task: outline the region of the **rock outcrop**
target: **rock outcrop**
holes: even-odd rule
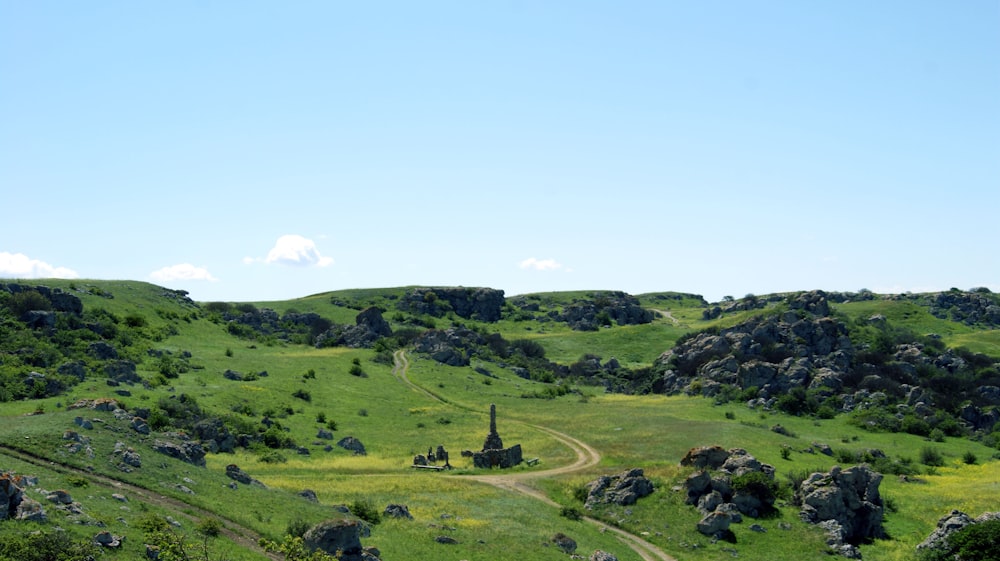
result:
[[[952,510],[950,513],[940,518],[934,531],[923,541],[917,545],[917,550],[945,550],[949,549],[948,539],[954,534],[970,525],[977,524],[992,520],[1000,520],[1000,512],[987,512],[974,519],[960,510]]]
[[[641,307],[638,299],[623,292],[617,291],[596,293],[592,294],[589,299],[576,301],[564,307],[562,312],[553,314],[553,319],[567,323],[572,329],[580,331],[593,331],[604,325],[609,325],[613,321],[620,325],[633,325],[651,323],[656,315],[650,310]]]
[[[370,531],[367,525],[359,520],[343,519],[333,519],[319,523],[308,530],[303,537],[304,545],[309,552],[318,551],[337,556],[342,561],[378,561],[378,557],[374,550],[362,548],[361,537],[368,535]]]
[[[863,540],[884,537],[882,525],[884,509],[879,490],[882,474],[873,471],[865,464],[843,470],[837,465],[827,473],[814,473],[802,483],[797,495],[801,505],[800,517],[807,522],[820,525],[828,531],[828,545],[848,557],[859,558],[860,554],[855,546]]]
[[[463,328],[450,328],[445,330],[427,330],[420,334],[413,342],[415,352],[426,354],[430,355],[435,361],[452,366],[468,366],[473,352],[486,343],[482,335],[474,331]]]
[[[152,446],[155,451],[196,466],[203,467],[206,465],[205,454],[205,450],[199,443],[193,442],[175,442],[157,439]]]
[[[644,471],[640,468],[633,468],[615,475],[603,476],[587,484],[588,496],[585,502],[585,508],[592,509],[601,504],[630,505],[635,504],[637,500],[653,493],[654,489],[653,483],[644,476]]]
[[[401,298],[397,305],[398,310],[419,314],[426,314],[441,318],[449,311],[462,318],[494,323],[499,320],[505,300],[503,291],[489,288],[463,288],[419,287],[412,290]]]
[[[381,310],[375,307],[369,307],[357,315],[355,319],[356,323],[352,326],[344,325],[335,325],[316,337],[315,347],[334,346],[344,346],[352,348],[371,348],[377,340],[392,335],[392,331],[388,322],[383,318]]]

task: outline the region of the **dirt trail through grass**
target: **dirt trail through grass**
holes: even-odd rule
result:
[[[285,557],[276,553],[264,551],[258,543],[262,537],[253,530],[230,520],[221,517],[215,513],[170,497],[164,496],[145,488],[112,478],[62,464],[57,464],[49,460],[24,451],[0,445],[0,455],[6,455],[51,471],[82,477],[94,484],[131,495],[131,499],[173,511],[174,515],[194,521],[203,518],[213,518],[222,522],[221,534],[240,546],[253,551],[274,561],[282,561]]]
[[[548,434],[571,449],[577,458],[571,464],[544,470],[493,475],[471,475],[455,476],[488,484],[501,489],[517,492],[533,498],[556,508],[563,507],[529,483],[542,478],[569,474],[595,467],[601,460],[600,453],[590,445],[571,436],[544,426],[522,423],[527,426]],[[604,531],[610,531],[616,534],[619,539],[646,561],[677,561],[662,550],[640,537],[618,528],[609,526],[594,518],[584,517],[586,521],[599,527]],[[393,375],[402,383],[433,400],[444,403],[445,400],[411,381],[407,375],[409,364],[404,352],[401,350],[394,353],[394,362]]]

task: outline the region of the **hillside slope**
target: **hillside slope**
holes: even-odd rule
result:
[[[608,290],[506,297],[499,290],[438,287],[337,291],[285,302],[195,303],[183,293],[143,283],[111,281],[41,281],[0,286],[0,378],[2,469],[39,477],[37,487],[23,491],[46,509],[48,522],[7,522],[4,535],[21,535],[27,524],[47,531],[64,517],[75,522],[71,534],[88,543],[102,529],[127,538],[113,556],[145,555],[145,543],[159,539],[154,522],[169,516],[182,524],[169,536],[227,559],[260,559],[266,554],[237,537],[251,533],[278,542],[326,518],[372,520],[389,503],[407,504],[415,520],[385,519],[356,536],[384,560],[457,555],[466,559],[555,559],[563,555],[551,540],[558,533],[574,537],[579,552],[612,551],[621,559],[657,558],[656,550],[683,558],[715,558],[731,549],[744,558],[802,559],[824,549],[822,532],[797,521],[791,495],[779,518],[758,521],[769,533],[737,531],[737,543],[714,542],[692,530],[700,515],[671,490],[690,473],[678,463],[689,448],[710,444],[744,448],[788,475],[866,458],[864,450],[879,449],[881,469],[927,482],[919,487],[885,479],[896,510],[886,519],[892,539],[861,546],[866,559],[903,558],[952,507],[978,515],[999,497],[995,477],[997,358],[996,297],[981,291],[899,296],[806,293],[753,297],[711,305],[696,295],[665,293],[634,296]],[[656,494],[627,509],[608,507],[589,514],[634,536],[627,544],[597,525],[574,522],[581,486],[596,476],[641,466],[656,482]],[[490,402],[497,405],[503,441],[518,444],[540,464],[514,468],[532,492],[526,495],[492,487],[460,452],[482,447]],[[450,451],[451,474],[409,468],[414,457],[442,444]],[[123,504],[110,496],[108,478],[170,499]],[[49,505],[38,488],[69,490],[83,515]],[[599,452],[600,463],[552,472],[577,461],[575,449],[559,433]],[[918,464],[925,447],[940,455],[939,467]],[[59,471],[29,460],[35,456],[78,471]],[[833,446],[835,457],[816,455],[815,442]],[[217,518],[224,530],[217,539],[208,520]],[[640,536],[657,549],[636,548]],[[299,496],[306,489],[317,497],[316,503]],[[536,501],[540,494],[561,507]],[[403,371],[393,355],[408,361]]]

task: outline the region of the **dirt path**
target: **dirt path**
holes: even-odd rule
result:
[[[221,534],[238,545],[255,552],[274,561],[283,561],[284,556],[265,551],[257,544],[262,537],[253,530],[230,520],[221,517],[215,513],[170,497],[158,494],[151,490],[109,477],[69,466],[55,463],[47,459],[16,449],[0,445],[0,455],[6,455],[51,471],[82,477],[94,484],[119,492],[127,492],[130,499],[172,510],[176,516],[180,516],[193,521],[203,518],[213,518],[222,522]]]
[[[574,473],[588,469],[597,465],[601,459],[600,453],[593,447],[582,441],[564,433],[543,426],[521,423],[527,426],[546,433],[565,445],[574,452],[576,459],[573,463],[551,469],[492,475],[468,475],[454,476],[488,484],[498,488],[523,494],[556,508],[563,507],[529,483],[543,478]],[[612,531],[626,545],[634,551],[645,561],[677,561],[658,547],[639,537],[619,528],[609,526],[594,518],[583,517],[584,520],[599,527],[604,531]],[[395,352],[393,374],[398,380],[412,389],[438,402],[445,402],[441,398],[412,382],[407,375],[409,364],[404,352],[400,350]]]
[[[678,326],[680,322],[677,318],[674,317],[670,311],[664,310],[660,310],[654,309],[653,311],[668,319],[672,322],[674,326]]]

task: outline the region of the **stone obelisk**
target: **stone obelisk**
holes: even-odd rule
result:
[[[503,445],[502,440],[497,432],[496,423],[496,408],[495,404],[491,404],[490,409],[490,431],[484,443],[483,450],[499,450],[503,449]]]

